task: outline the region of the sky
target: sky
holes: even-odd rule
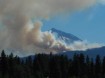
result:
[[[7,49],[11,49],[21,51],[23,51],[18,53],[22,54],[26,54],[26,55],[31,53],[30,51],[32,51],[32,53],[45,53],[64,51],[77,50],[86,50],[92,48],[98,48],[104,46],[101,44],[105,44],[104,36],[105,30],[104,32],[105,26],[105,21],[104,23],[105,17],[105,0],[0,0],[0,50]],[[47,32],[45,31],[52,29],[50,28],[55,28],[65,32],[73,34],[83,40],[84,41],[76,41],[72,44],[66,45],[66,43],[56,39],[55,37],[56,36],[50,33],[52,32]],[[86,39],[88,41],[85,43]]]
[[[85,9],[86,10],[81,10],[73,12],[69,14],[63,15],[64,14],[59,14],[55,16],[53,16],[47,20],[43,20],[43,25],[42,30],[44,31],[48,30],[52,28],[55,28],[61,30],[65,32],[70,33],[82,39],[83,40],[87,40],[89,42],[100,43],[105,44],[105,5],[101,5],[104,4],[105,1],[103,0],[101,1],[103,1],[102,4],[98,4],[92,7]]]

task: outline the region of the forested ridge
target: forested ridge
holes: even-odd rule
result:
[[[1,53],[0,60],[0,78],[105,78],[105,57],[102,59],[101,60],[99,55],[97,55],[95,61],[93,61],[93,59],[88,56],[84,56],[81,52],[81,54],[74,54],[74,55],[72,59],[68,59],[67,56],[63,55],[53,55],[51,52],[48,56],[48,54],[40,54],[34,55],[34,58],[33,58],[30,56],[24,59],[17,56],[14,56],[12,52],[10,55],[6,55],[4,51],[4,49]]]

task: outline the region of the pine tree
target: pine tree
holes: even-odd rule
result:
[[[101,72],[101,63],[100,56],[98,55],[96,56],[95,69],[95,74],[96,78],[100,78]]]
[[[79,57],[79,73],[80,77],[84,76],[85,74],[85,58],[83,54],[81,53]]]
[[[87,76],[88,78],[90,74],[89,75],[90,71],[90,59],[88,55],[87,55],[86,59],[86,63],[85,72]]]
[[[73,57],[72,68],[72,76],[78,76],[79,74],[79,55],[75,53]]]
[[[95,74],[95,69],[94,65],[95,67],[93,60],[93,58],[91,58],[90,66],[89,77],[90,78],[94,78]]]
[[[102,62],[102,72],[103,78],[105,78],[105,55]]]
[[[14,76],[14,64],[15,66],[14,61],[13,54],[12,52],[9,56],[8,61],[8,68],[9,78],[13,78]]]
[[[105,74],[105,57],[103,58],[102,67],[103,71],[102,72],[104,76]]]
[[[6,55],[4,51],[4,49],[1,54],[0,66],[2,78],[4,78],[7,74],[8,67],[7,64],[7,60]]]
[[[68,62],[68,77],[71,77],[72,75],[72,69],[73,71],[72,66],[72,59],[69,59]]]
[[[50,71],[50,78],[61,78],[61,72],[60,65],[60,61],[59,56],[52,56],[54,57],[50,58],[50,69],[49,67]]]
[[[69,65],[68,61],[69,63],[67,56],[62,55],[61,57],[60,55],[60,66],[61,74],[61,78],[67,78],[68,76],[68,70],[69,66],[67,65]]]

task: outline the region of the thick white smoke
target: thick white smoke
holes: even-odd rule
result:
[[[90,43],[86,41],[75,41],[74,43],[69,45],[69,46],[74,52],[75,50],[82,51],[80,50],[84,51],[88,49],[99,48],[105,45],[97,43]]]
[[[96,3],[96,0],[0,0],[0,49],[13,49],[27,51],[42,52],[53,52],[69,50],[74,50],[74,48],[70,46],[69,47],[65,44],[60,41],[56,40],[54,36],[49,32],[41,32],[41,28],[42,24],[40,21],[36,21],[34,24],[31,20],[34,18],[35,19],[39,18],[46,19],[46,17],[51,17],[49,16],[54,15],[58,13],[62,13],[74,11],[80,9],[88,8]],[[73,46],[75,46],[74,44]]]

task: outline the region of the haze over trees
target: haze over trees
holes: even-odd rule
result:
[[[90,59],[89,56],[85,56],[81,53],[82,54],[74,54],[74,55],[72,59],[68,59],[67,56],[62,55],[58,55],[48,54],[50,55],[44,54],[39,54],[32,56],[34,57],[30,56],[26,58],[20,58],[17,56],[15,56],[11,53],[10,55],[6,55],[4,51],[5,50],[3,50],[0,57],[0,78],[105,78],[105,57],[102,59],[101,60],[99,55],[97,55],[95,60],[94,61],[91,57]]]

